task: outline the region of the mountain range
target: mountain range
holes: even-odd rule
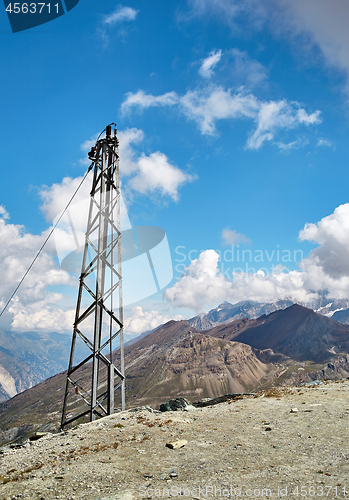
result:
[[[27,332],[22,333],[3,331],[0,334],[0,402],[4,401],[50,377],[64,370],[67,366],[71,342],[71,334]],[[246,326],[253,327],[247,320],[254,320],[277,311],[285,310],[292,305],[291,301],[286,300],[272,303],[260,303],[249,301],[243,301],[233,305],[228,302],[224,302],[214,309],[205,314],[201,314],[185,321],[188,325],[197,331],[206,332],[220,325],[231,323],[237,320],[243,320]],[[329,301],[324,298],[320,298],[313,302],[312,309],[324,316],[337,321],[345,325],[349,324],[349,302],[345,300]],[[150,331],[146,331],[136,338],[128,342],[125,347],[132,345],[148,335]],[[236,340],[247,344],[251,341],[243,336]],[[268,344],[261,344],[254,342],[252,346],[263,349]],[[82,352],[77,354],[82,359],[85,347],[83,344],[81,348]]]
[[[323,362],[333,355],[345,354],[349,352],[349,327],[331,319],[314,312],[307,308],[295,304],[284,310],[279,310],[254,320],[241,319],[225,325],[220,325],[206,332],[212,336],[246,344],[256,349],[272,349],[274,353],[279,353],[298,361],[306,361]]]
[[[198,330],[208,330],[220,324],[230,322],[234,320],[243,318],[254,319],[258,318],[265,314],[269,314],[275,311],[288,308],[294,303],[289,300],[282,300],[270,303],[260,303],[252,301],[242,301],[235,304],[234,305],[226,301],[222,303],[216,308],[211,310],[207,313],[200,314],[186,321]],[[309,303],[299,304],[310,309],[320,314],[333,319],[344,324],[349,324],[349,300],[343,299],[330,301],[325,297],[321,297]]]
[[[317,379],[338,379],[349,376],[349,327],[299,305],[292,306],[255,319],[240,318],[227,324],[220,324],[209,330],[199,331],[184,321],[170,321],[125,348],[126,384],[127,405],[133,407],[146,404],[157,405],[169,398],[183,396],[193,401],[203,398],[220,396],[227,393],[256,391],[280,385],[301,383]],[[64,372],[52,377],[0,404],[0,430],[8,429],[7,433],[32,425],[36,426],[59,421],[66,373]],[[87,389],[90,385],[90,367],[86,364],[80,375],[79,385]],[[80,398],[76,395],[76,405],[80,405]],[[69,410],[74,413],[75,401]],[[113,353],[117,360],[118,350]],[[103,382],[99,390],[103,391]]]
[[[201,331],[204,330],[208,330],[220,324],[230,322],[234,320],[243,318],[254,319],[259,317],[265,314],[269,314],[277,310],[284,309],[292,305],[294,302],[287,300],[270,303],[261,303],[250,301],[241,301],[234,305],[225,301],[216,308],[211,310],[207,314],[203,313],[187,320],[188,324]]]

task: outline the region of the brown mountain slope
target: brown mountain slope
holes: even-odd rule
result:
[[[169,343],[160,343],[156,337],[151,344],[151,338],[145,339],[134,345],[132,352],[126,352],[127,378],[128,395],[138,400],[160,403],[163,400],[180,394],[194,400],[203,397],[212,397],[233,392],[244,392],[257,388],[271,369],[269,364],[258,359],[259,352],[246,345],[221,339],[216,339],[191,330],[187,326],[178,331],[182,334],[178,337],[172,337]],[[164,330],[159,329],[158,336]],[[183,330],[189,330],[185,336]]]
[[[171,397],[184,396],[194,401],[204,397],[213,397],[234,392],[247,392],[267,384],[267,379],[274,374],[275,369],[269,362],[269,353],[264,353],[242,344],[208,336],[197,332],[184,321],[177,322],[171,321],[125,349],[126,383],[127,405],[132,407],[141,404],[156,405]],[[22,393],[0,405],[0,429],[54,421],[59,422],[60,414],[62,408],[63,390],[66,374],[63,372]],[[80,373],[79,385],[89,389],[91,370],[88,364]],[[74,414],[74,404],[68,409]],[[99,389],[103,393],[103,384]],[[77,396],[76,402],[81,402]]]
[[[182,395],[193,401],[206,397],[218,396],[233,392],[245,392],[283,383],[297,383],[318,378],[338,378],[349,376],[349,355],[339,355],[349,351],[349,328],[303,307],[295,305],[283,311],[278,311],[255,320],[238,320],[228,325],[223,325],[201,334],[184,321],[171,321],[125,349],[127,405],[132,407],[142,404],[156,405],[169,398]],[[0,429],[54,421],[59,422],[66,374],[61,373],[22,393],[0,405]],[[87,365],[81,370],[79,384],[87,389],[90,387],[91,367]],[[68,411],[75,413],[74,402]],[[100,391],[104,389],[102,383]]]
[[[223,338],[244,343],[258,349],[271,349],[275,352],[281,353],[293,359],[301,361],[308,360],[319,362],[327,360],[336,354],[349,352],[349,327],[296,304],[284,310],[277,311],[267,316],[263,316],[255,320],[237,320],[230,324],[215,328],[204,333],[219,338]]]

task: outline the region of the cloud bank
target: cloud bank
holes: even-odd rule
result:
[[[299,263],[299,270],[287,272],[281,265],[276,267],[272,273],[267,274],[262,270],[253,273],[235,272],[231,280],[226,278],[219,270],[219,254],[213,250],[206,250],[186,268],[184,274],[179,281],[165,291],[164,296],[173,305],[177,307],[189,307],[197,312],[223,301],[237,302],[241,300],[251,300],[259,302],[267,302],[288,299],[304,305],[309,305],[320,296],[324,295],[331,299],[341,299],[349,297],[349,202],[336,208],[332,214],[315,223],[307,223],[299,234],[299,240],[315,242],[318,246],[310,252],[308,256]]]
[[[249,120],[254,122],[255,126],[247,141],[246,148],[251,149],[259,149],[267,141],[273,141],[277,133],[281,130],[287,130],[294,129],[300,126],[308,126],[321,123],[320,110],[309,113],[297,102],[284,99],[277,101],[261,101],[253,93],[243,90],[235,91],[231,89],[226,90],[221,86],[212,84],[205,88],[190,90],[182,96],[172,92],[156,96],[139,91],[135,94],[128,93],[121,107],[123,113],[130,113],[132,109],[142,110],[154,106],[175,106],[187,119],[195,122],[203,135],[213,135],[217,134],[216,123],[221,120]]]
[[[163,315],[158,312],[154,310],[148,311],[143,311],[142,307],[138,306],[132,309],[132,315],[126,318],[124,322],[125,326],[125,330],[127,334],[134,335],[138,335],[142,333],[147,331],[152,330],[165,323],[171,320],[180,320],[184,318],[180,315]]]
[[[70,276],[56,265],[49,247],[39,257],[11,303],[1,319],[1,326],[6,328],[10,327],[15,330],[47,330],[63,332],[71,329],[72,311],[64,311],[56,305],[64,298],[61,294],[54,291],[49,287],[73,285]],[[26,232],[23,226],[11,224],[5,208],[1,206],[0,229],[0,237],[2,244],[0,248],[0,271],[2,278],[0,282],[0,304],[1,310],[28,268],[37,252],[48,234],[48,230],[39,235],[33,235]]]

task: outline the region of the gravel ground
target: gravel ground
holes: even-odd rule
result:
[[[199,500],[222,497],[241,498],[322,497],[332,499],[349,497],[349,380],[327,383],[314,387],[294,387],[262,393],[256,397],[249,397],[208,407],[183,411],[159,413],[130,410],[87,424],[81,425],[65,433],[50,434],[21,448],[3,452],[0,458],[0,499],[54,499],[123,500],[178,497]],[[183,439],[187,443],[179,449],[171,449],[165,444]]]

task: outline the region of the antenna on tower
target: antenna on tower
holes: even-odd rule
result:
[[[114,394],[117,389],[121,389],[121,409],[125,409],[124,341],[123,336],[123,307],[122,294],[120,189],[117,126],[113,123],[108,125],[99,137],[88,155],[92,163],[93,177],[88,217],[72,340],[62,414],[61,428],[83,417],[89,416],[90,421],[114,413]],[[74,365],[75,343],[81,339],[89,349],[86,358]],[[121,342],[118,356],[114,360],[113,343],[117,336]],[[71,413],[73,406],[76,413]],[[105,137],[101,137],[105,130]],[[111,133],[114,125],[114,134]]]

